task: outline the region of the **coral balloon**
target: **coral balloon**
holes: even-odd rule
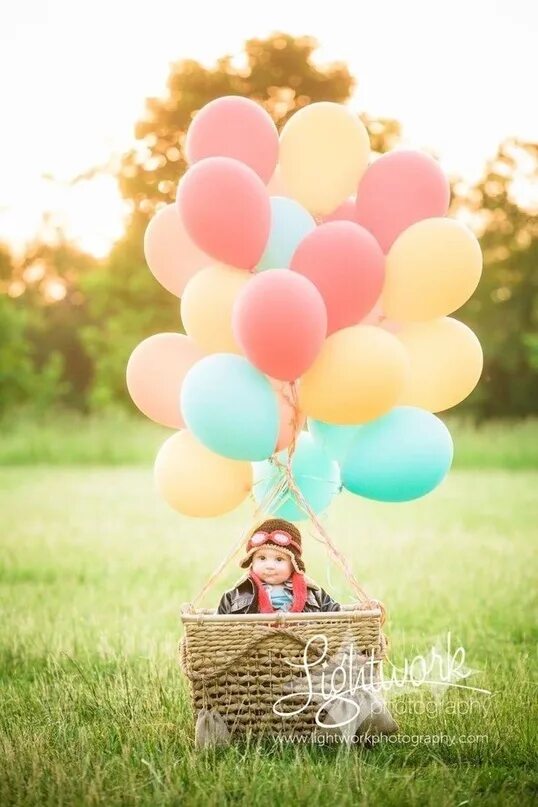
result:
[[[223,353],[207,356],[193,366],[186,376],[181,389],[181,411],[187,425],[196,437],[209,449],[226,457],[239,460],[264,460],[273,453],[279,432],[279,410],[276,395],[268,379],[243,357],[232,354]]]
[[[224,96],[208,103],[197,113],[187,132],[185,148],[187,161],[192,164],[208,157],[221,156],[233,158],[247,164],[267,184],[271,178],[277,164],[279,144],[277,129],[272,119],[262,106],[250,99],[239,96]]]
[[[431,218],[417,223],[401,234],[392,247],[387,257],[385,282],[381,303],[388,318],[404,322],[427,320],[450,314],[464,304],[477,287],[482,272],[482,256],[478,240],[465,225],[449,218]]]
[[[358,495],[383,502],[400,502],[409,501],[423,496],[430,492],[442,482],[450,468],[453,456],[453,444],[449,431],[442,421],[431,413],[412,407],[397,407],[382,417],[361,427],[346,456],[342,469],[342,481],[345,488]]]
[[[180,413],[179,402],[179,395],[183,380],[189,369],[205,355],[201,348],[185,335],[174,333],[161,333],[148,337],[136,347],[129,358],[126,371],[126,381],[130,396],[138,408],[149,418],[162,425],[172,428],[180,428],[185,425]]]
[[[295,483],[308,504],[315,513],[319,513],[326,509],[340,489],[340,474],[338,466],[312,438],[310,434],[303,432],[298,439],[296,449],[291,461],[291,471]],[[283,479],[283,470],[269,461],[254,464],[254,478],[253,493],[257,502],[261,503]],[[272,512],[275,517],[293,521],[299,521],[309,518],[292,490],[286,487],[282,499],[273,505]],[[280,459],[285,462],[286,452],[282,452]]]
[[[435,160],[428,155],[417,151],[401,150],[382,155],[368,168],[361,180],[357,194],[355,219],[374,235],[384,251],[388,251],[399,234],[416,222],[427,218],[447,215],[450,198],[450,188],[448,180]]]
[[[144,254],[150,270],[161,285],[174,295],[180,297],[186,284],[191,277],[208,262],[208,258],[192,241],[186,231],[176,205],[170,204],[160,209],[149,222],[144,235]]]
[[[320,225],[302,240],[292,258],[291,268],[311,280],[319,290],[326,304],[328,317],[328,333],[356,324],[370,311],[382,291],[384,276],[384,256],[374,237],[363,227],[348,221],[336,221]]]
[[[250,463],[231,460],[213,453],[204,446],[188,431],[181,431],[168,438],[159,450],[154,467],[154,478],[157,489],[162,498],[175,510],[187,516],[196,517],[209,517],[218,516],[234,509],[246,498],[252,487],[253,475]]]
[[[275,379],[271,379],[272,386],[277,396],[280,410],[280,427],[275,451],[280,451],[289,447],[296,433],[298,434],[303,428],[306,421],[306,416],[301,412],[292,396],[289,383],[281,381]]]
[[[270,236],[263,255],[257,267],[258,271],[269,269],[289,267],[293,255],[297,247],[305,236],[316,228],[316,223],[312,216],[296,201],[285,197],[271,197],[272,222]]]
[[[366,169],[370,151],[368,133],[360,119],[345,106],[330,102],[320,102],[303,107],[290,118],[281,132],[279,164],[284,182],[290,194],[313,214],[322,216],[331,213],[349,196],[356,191],[358,181]]]
[[[208,353],[223,352],[242,353],[241,349],[237,343],[232,331],[232,312],[235,301],[241,290],[249,283],[251,275],[243,270],[217,264],[206,268],[196,274],[186,286],[181,302],[181,316],[186,332]]]
[[[351,221],[357,223],[356,212],[356,201],[355,197],[350,197],[343,202],[331,213],[323,217],[322,221],[324,223],[332,221]]]
[[[321,349],[327,330],[327,311],[322,297],[314,284],[304,277],[286,269],[276,269],[255,276],[242,290],[237,297],[233,312],[233,329],[237,341],[250,361],[261,371],[274,378],[290,381],[297,379],[312,363]]]
[[[226,264],[244,269],[253,269],[261,258],[269,236],[271,219],[271,208],[266,187],[254,171],[239,161],[226,157],[211,157],[194,164],[187,172],[178,187],[177,204],[188,233],[196,245],[209,255]]]
[[[400,395],[406,379],[409,361],[404,348],[395,336],[377,327],[357,325],[337,332],[328,337],[317,359],[302,378],[299,393],[300,407],[309,417],[329,423],[349,425],[363,423],[378,417],[393,407]]]
[[[472,392],[479,380],[483,366],[483,356],[480,342],[472,330],[462,323],[452,318],[442,318],[431,321],[407,325],[398,334],[398,338],[406,349],[410,358],[410,371],[399,401],[402,404],[419,407],[434,412],[439,412],[450,408],[461,402]]]

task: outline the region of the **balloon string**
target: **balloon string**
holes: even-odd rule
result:
[[[281,469],[283,477],[285,478],[288,490],[292,493],[300,507],[308,516],[328,550],[333,559],[338,563],[353,591],[362,602],[380,605],[377,601],[373,601],[361,586],[353,573],[350,563],[346,556],[339,551],[329,534],[320,521],[296,483],[292,471],[292,461],[298,439],[300,422],[297,389],[296,382],[291,382],[290,387],[290,397],[286,399],[292,408],[294,415],[293,421],[294,425],[292,440],[286,454],[285,462],[281,461],[276,454],[273,458],[274,464]],[[384,617],[384,609],[381,605],[382,611]]]
[[[252,528],[252,523],[256,522],[262,518],[264,514],[274,507],[276,502],[285,494],[286,488],[286,479],[280,479],[269,491],[259,504],[248,524],[241,532],[239,540],[234,544],[226,557],[222,560],[195,597],[189,603],[185,604],[184,609],[192,610],[213,584],[220,575],[224,569],[234,558],[243,546]]]

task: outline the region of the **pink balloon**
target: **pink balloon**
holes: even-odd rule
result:
[[[225,96],[206,104],[196,115],[188,130],[185,147],[187,160],[191,165],[208,157],[221,156],[234,158],[246,164],[259,175],[263,182],[267,184],[271,178],[277,162],[279,145],[278,133],[274,122],[261,105],[247,98],[239,96]]]
[[[144,235],[144,251],[146,260],[151,271],[160,284],[174,295],[180,297],[189,279],[200,269],[207,265],[208,257],[192,241],[188,235],[183,224],[176,205],[170,204],[160,209],[149,222]]]
[[[448,180],[435,160],[427,154],[416,151],[400,150],[383,155],[368,168],[359,184],[356,205],[356,220],[374,235],[386,254],[397,236],[411,225],[423,219],[433,217],[444,217],[447,213],[450,200],[450,188]]]
[[[295,412],[292,398],[288,382],[279,381],[274,379],[270,379],[272,386],[276,393],[278,399],[280,411],[280,428],[275,450],[278,451],[288,448],[292,441],[296,429],[298,431],[302,430],[306,421],[306,415],[299,410]]]
[[[239,294],[234,305],[232,320],[234,334],[248,359],[261,371],[279,380],[293,381],[305,372],[315,359],[325,339],[327,327],[327,313],[323,299],[313,283],[301,276],[286,269],[274,269],[254,276]]]
[[[356,214],[356,201],[355,197],[350,197],[340,204],[338,208],[322,219],[323,223],[331,221],[338,221],[345,220],[357,223]]]
[[[384,279],[384,256],[374,237],[362,227],[349,221],[335,221],[322,224],[303,239],[292,257],[291,269],[307,277],[317,286],[326,304],[328,316],[328,334],[359,322],[373,306],[381,293]]]
[[[129,359],[126,372],[127,387],[134,403],[147,417],[162,425],[176,429],[186,427],[180,412],[180,390],[185,375],[196,362],[206,355],[189,336],[176,333],[159,333],[144,340],[135,348]]]
[[[187,172],[180,183],[176,200],[188,234],[200,249],[220,261],[235,267],[249,270],[254,268],[263,254],[270,233],[271,213],[269,197],[266,187],[254,171],[239,161],[226,157],[210,157],[195,164]]]

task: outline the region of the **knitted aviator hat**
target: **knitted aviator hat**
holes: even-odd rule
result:
[[[262,546],[271,546],[286,554],[290,557],[295,571],[301,574],[306,570],[302,558],[302,545],[301,534],[297,527],[284,519],[268,519],[260,525],[252,532],[247,544],[247,553],[240,563],[241,568],[247,568],[251,565],[252,555]],[[280,545],[277,540],[270,539],[265,543],[261,545],[251,545],[250,543],[252,536],[259,532],[272,533],[280,531],[289,534],[293,542],[287,545]]]

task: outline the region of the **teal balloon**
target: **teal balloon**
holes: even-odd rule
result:
[[[294,253],[299,244],[306,235],[315,229],[316,223],[312,216],[295,200],[284,197],[275,196],[270,198],[272,218],[270,233],[266,248],[257,266],[257,271],[262,271],[274,268],[288,268]]]
[[[317,443],[324,449],[331,459],[335,460],[342,465],[354,439],[362,426],[344,425],[336,425],[313,419],[308,418],[308,429],[314,440]]]
[[[327,508],[335,495],[340,489],[340,473],[337,463],[329,458],[325,451],[313,440],[312,436],[302,431],[299,436],[291,463],[292,473],[296,484],[310,506],[316,514],[321,512]],[[260,504],[283,478],[283,472],[270,461],[254,463],[254,485],[253,490],[256,501]],[[292,521],[299,521],[309,518],[297,501],[295,496],[288,488],[283,497],[275,502],[278,506],[271,509],[272,516]],[[282,451],[277,456],[282,461],[286,461],[288,451]]]
[[[183,381],[180,399],[181,411],[185,422],[193,434],[209,449],[226,457],[238,460],[263,460],[274,452],[279,432],[280,422],[278,401],[267,377],[250,364],[244,357],[233,354],[222,353],[205,356],[189,370]]]
[[[388,414],[361,426],[345,459],[342,469],[342,480],[344,487],[353,493],[371,499],[387,502],[405,502],[424,496],[438,486],[448,473],[453,459],[453,443],[449,431],[441,420],[429,412],[418,408],[401,406],[393,409]]]

